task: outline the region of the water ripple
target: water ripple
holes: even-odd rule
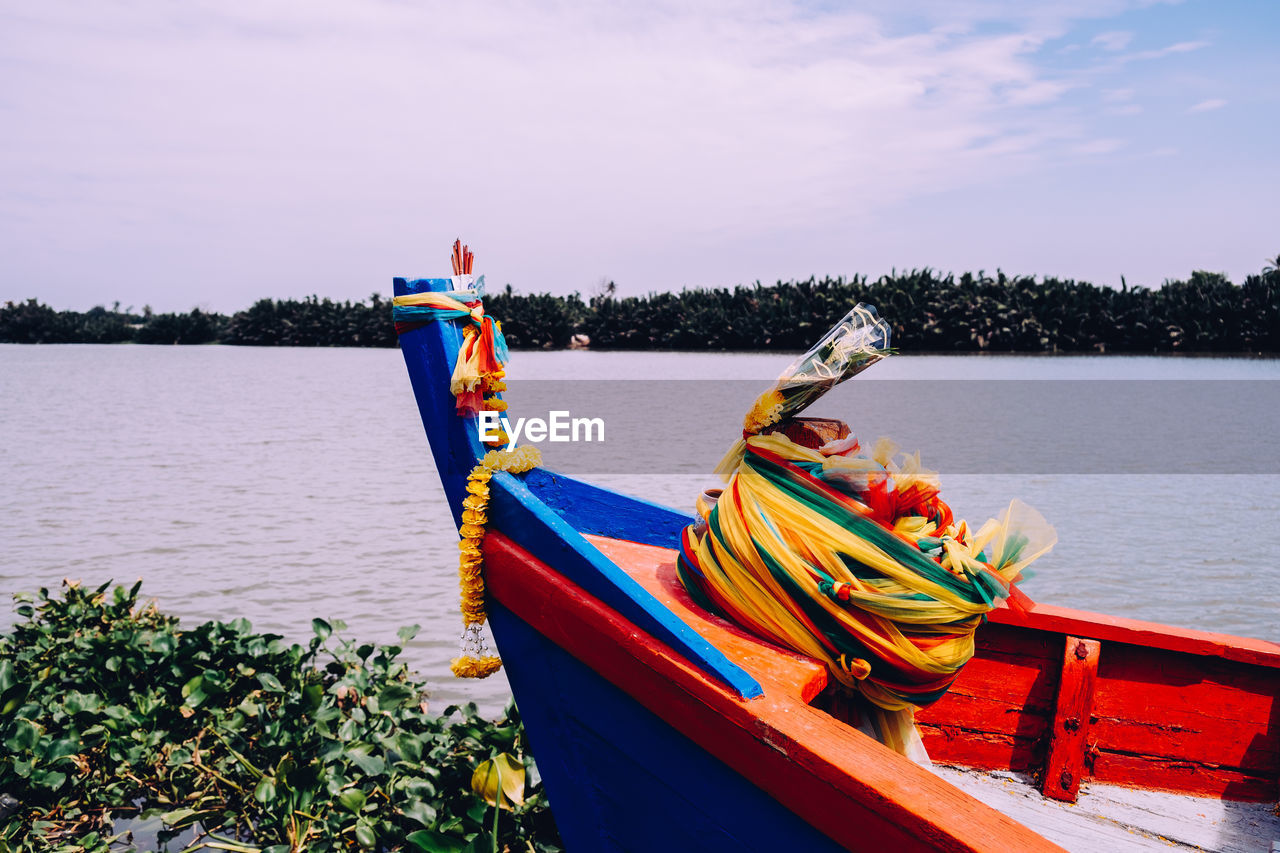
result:
[[[369,350],[51,346],[5,346],[0,351],[0,592],[55,587],[63,577],[130,582],[142,576],[145,594],[190,623],[244,616],[258,629],[305,641],[313,616],[346,620],[351,638],[395,643],[398,627],[418,622],[423,630],[406,648],[408,663],[437,685],[434,705],[469,699],[495,710],[510,692],[501,675],[482,682],[457,682],[447,670],[457,642],[456,540],[398,352]],[[956,476],[943,483],[957,514],[981,521],[1018,495],[1054,521],[1062,541],[1026,587],[1032,597],[1060,604],[1278,640],[1276,565],[1268,549],[1243,547],[1233,524],[1269,535],[1280,529],[1280,477],[1148,477],[1042,476]],[[773,375],[777,356],[693,356],[678,354],[519,353],[514,371],[533,378],[588,367],[592,375]],[[687,508],[708,478],[637,475],[601,478],[602,484]],[[898,361],[967,376],[1065,368],[1053,359],[953,359]],[[1142,372],[1206,371],[1200,362],[1135,359]],[[1098,361],[1071,359],[1087,376]],[[0,606],[0,624],[11,624],[9,608]]]

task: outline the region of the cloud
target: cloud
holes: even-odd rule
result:
[[[1099,34],[1092,39],[1090,43],[1108,51],[1118,51],[1123,49],[1129,44],[1133,37],[1133,33],[1120,31],[1107,31]]]
[[[1073,146],[1071,150],[1076,154],[1087,155],[1097,155],[1111,153],[1121,148],[1126,144],[1124,140],[1113,138],[1105,138],[1090,141]]]
[[[1126,60],[1152,60],[1176,54],[1186,53],[1199,50],[1209,45],[1208,41],[1184,41],[1172,44],[1162,48],[1138,52],[1125,57]]]
[[[66,267],[111,270],[115,278],[163,288],[180,268],[226,289],[226,309],[299,279],[298,265],[365,296],[369,269],[413,270],[423,245],[448,245],[457,234],[480,234],[500,250],[484,257],[496,278],[530,290],[588,288],[603,271],[625,269],[650,288],[678,286],[715,268],[732,277],[760,262],[741,250],[814,233],[854,233],[893,204],[1030,170],[1088,131],[1061,103],[1074,83],[1040,66],[1037,52],[1081,18],[1111,15],[1129,6],[1117,0],[1026,5],[1012,2],[869,4],[860,11],[763,0],[615,5],[527,0],[482,4],[329,1],[239,3],[138,1],[109,9],[38,4],[0,12],[1,109],[8,119],[0,144],[0,180],[10,189],[0,201],[0,247],[18,280],[53,280],[51,257]],[[1101,154],[1115,140],[1098,140],[1077,150]]]
[[[1216,110],[1227,105],[1228,101],[1220,98],[1215,98],[1202,101],[1190,107],[1187,111],[1189,113],[1203,112]]]

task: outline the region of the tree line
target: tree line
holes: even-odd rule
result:
[[[1049,277],[940,273],[929,268],[869,278],[825,278],[618,298],[611,283],[592,297],[517,294],[510,285],[486,298],[486,311],[500,320],[509,344],[516,348],[564,348],[576,337],[597,349],[802,350],[858,302],[872,303],[893,327],[895,348],[917,352],[1280,352],[1280,262],[1279,258],[1237,285],[1222,274],[1197,271],[1184,280],[1168,280],[1160,288],[1099,286],[1087,282]],[[374,293],[367,301],[339,302],[312,296],[302,300],[263,300],[230,316],[196,310],[183,314],[136,313],[98,306],[86,312],[57,311],[32,299],[0,307],[0,343],[139,343],[286,346],[396,346],[388,299]]]
[[[368,301],[338,302],[313,296],[300,300],[261,299],[249,308],[229,316],[195,309],[187,313],[153,313],[148,306],[140,314],[126,308],[97,306],[85,312],[57,311],[33,298],[22,302],[7,302],[0,310],[0,343],[59,343],[220,344],[275,346],[396,347],[396,335],[390,319],[390,302],[376,293]]]

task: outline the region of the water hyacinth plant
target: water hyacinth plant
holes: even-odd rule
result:
[[[479,717],[473,704],[430,715],[422,686],[397,658],[417,628],[401,629],[400,645],[378,646],[338,638],[342,623],[313,620],[314,636],[306,645],[288,643],[279,636],[255,633],[246,621],[208,622],[187,631],[152,605],[139,605],[139,586],[88,588],[65,582],[61,594],[15,595],[20,622],[0,640],[0,851],[104,851],[137,849],[116,826],[122,817],[159,817],[163,826],[157,841],[179,839],[170,849],[276,853],[359,849],[389,851],[560,851],[560,842],[514,705],[495,723]],[[487,787],[473,792],[472,777],[491,759],[502,764],[505,813],[496,824]]]

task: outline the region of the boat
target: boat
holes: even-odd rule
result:
[[[1041,604],[993,611],[977,634],[977,653],[943,698],[919,712],[916,720],[934,767],[911,761],[854,727],[830,697],[828,672],[821,663],[757,638],[697,605],[677,579],[676,554],[690,515],[536,467],[523,473],[492,471],[482,557],[487,616],[563,839],[569,851],[995,851],[1175,849],[1268,850],[1280,836],[1280,646],[1270,642],[1170,627]],[[459,417],[450,384],[467,324],[481,313],[459,321],[441,320],[403,329],[399,342],[454,523],[463,529],[469,475],[486,453],[473,418]],[[467,286],[466,278],[394,279],[398,303]]]

